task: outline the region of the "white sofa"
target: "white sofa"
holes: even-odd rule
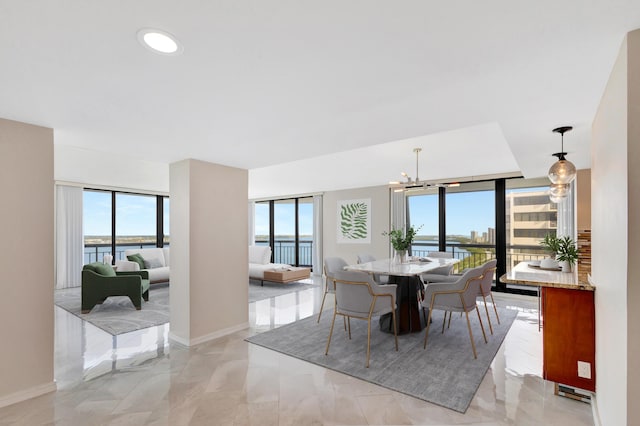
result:
[[[291,268],[291,265],[286,264],[270,263],[271,255],[271,246],[257,246],[249,246],[249,278],[259,280],[264,280],[264,272],[268,270]]]
[[[142,249],[128,249],[124,251],[125,260],[116,260],[117,271],[132,271],[145,270],[149,272],[150,283],[165,282],[169,281],[170,275],[170,255],[169,248],[144,248]],[[125,257],[137,253],[141,255],[148,267],[142,269],[137,262],[127,260]]]

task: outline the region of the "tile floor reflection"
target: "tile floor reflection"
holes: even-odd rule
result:
[[[252,303],[249,308],[250,328],[192,348],[185,348],[168,342],[168,324],[115,337],[56,307],[55,375],[59,391],[0,409],[0,425],[202,425],[410,424],[431,425],[528,425],[551,424],[593,425],[590,405],[553,395],[553,384],[541,379],[542,361],[542,335],[538,331],[537,300],[532,297],[496,294],[496,302],[501,306],[516,309],[520,312],[465,415],[245,342],[243,338],[316,314],[323,295],[320,280],[316,279],[318,287]]]

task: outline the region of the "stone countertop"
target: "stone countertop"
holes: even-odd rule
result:
[[[521,262],[509,272],[501,277],[500,280],[505,283],[543,287],[548,287],[570,289],[576,290],[595,291],[595,287],[588,283],[579,281],[577,272],[566,273],[560,271],[540,269],[539,267],[531,267],[528,262]]]

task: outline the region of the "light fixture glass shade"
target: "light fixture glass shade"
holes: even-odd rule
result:
[[[550,196],[550,201],[553,203],[558,203],[562,202],[565,198],[563,197],[559,197],[551,195]]]
[[[551,182],[555,184],[567,184],[571,182],[575,179],[577,172],[575,167],[569,160],[562,159],[554,163],[549,170],[548,175]]]
[[[566,197],[568,194],[569,189],[570,185],[568,184],[551,184],[549,188],[550,194],[551,196],[560,197]]]

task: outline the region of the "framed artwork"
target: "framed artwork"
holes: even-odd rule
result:
[[[342,244],[369,244],[371,241],[371,199],[358,199],[354,200],[342,200],[337,202],[337,243]]]

